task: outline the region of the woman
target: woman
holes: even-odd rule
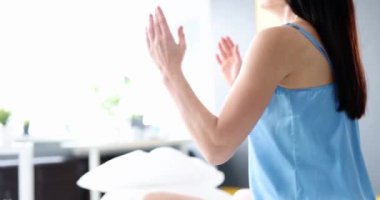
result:
[[[361,153],[357,120],[364,115],[366,103],[366,84],[358,46],[353,0],[261,0],[261,6],[270,11],[285,23],[281,26],[270,28],[258,33],[252,42],[241,65],[237,47],[229,38],[223,38],[219,44],[220,52],[217,59],[227,80],[232,85],[229,94],[218,116],[214,115],[205,108],[193,92],[182,72],[181,67],[186,47],[185,36],[182,26],[178,30],[178,44],[173,38],[161,9],[157,8],[154,15],[150,15],[150,23],[147,29],[147,43],[152,57],[162,74],[164,83],[175,101],[188,128],[204,156],[210,163],[218,165],[228,160],[245,138],[249,136],[249,175],[251,193],[256,200],[265,199],[341,199],[349,200],[375,199]]]

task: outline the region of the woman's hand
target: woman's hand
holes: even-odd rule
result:
[[[178,27],[178,44],[175,40],[170,30],[165,17],[160,7],[157,7],[153,18],[152,14],[149,15],[149,26],[146,30],[146,36],[148,48],[151,56],[158,67],[164,76],[167,77],[171,75],[175,75],[177,73],[181,73],[181,66],[185,52],[186,48],[185,36],[183,31],[183,27]]]
[[[219,54],[216,55],[216,58],[220,66],[224,77],[230,86],[232,85],[236,78],[239,73],[241,67],[242,61],[239,50],[238,45],[234,44],[230,37],[222,37],[219,42],[218,44]]]

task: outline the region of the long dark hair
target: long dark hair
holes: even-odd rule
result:
[[[336,93],[339,104],[338,110],[346,112],[351,119],[356,119],[362,117],[365,113],[367,94],[366,84],[364,70],[359,51],[357,31],[355,15],[355,10],[353,0],[286,0],[291,9],[295,14],[309,22],[316,29],[327,52],[333,64],[333,76],[337,93]]]

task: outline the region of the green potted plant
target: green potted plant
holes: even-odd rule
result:
[[[24,120],[23,125],[23,132],[24,136],[30,135],[29,134],[30,121],[28,120]]]
[[[5,127],[11,114],[11,112],[4,109],[0,109],[0,125],[1,123],[2,127]]]
[[[0,146],[7,146],[11,144],[11,138],[10,134],[7,130],[7,124],[9,119],[11,115],[11,112],[7,110],[3,109],[0,109]]]

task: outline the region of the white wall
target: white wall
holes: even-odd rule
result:
[[[379,23],[380,15],[379,9],[380,7],[380,0],[356,0],[357,15],[362,51],[363,60],[366,72],[368,84],[368,104],[366,116],[360,121],[361,135],[361,141],[362,149],[369,173],[374,189],[377,194],[380,194],[380,125],[380,106],[378,105],[380,102],[380,58],[379,60],[380,52],[380,21]]]

